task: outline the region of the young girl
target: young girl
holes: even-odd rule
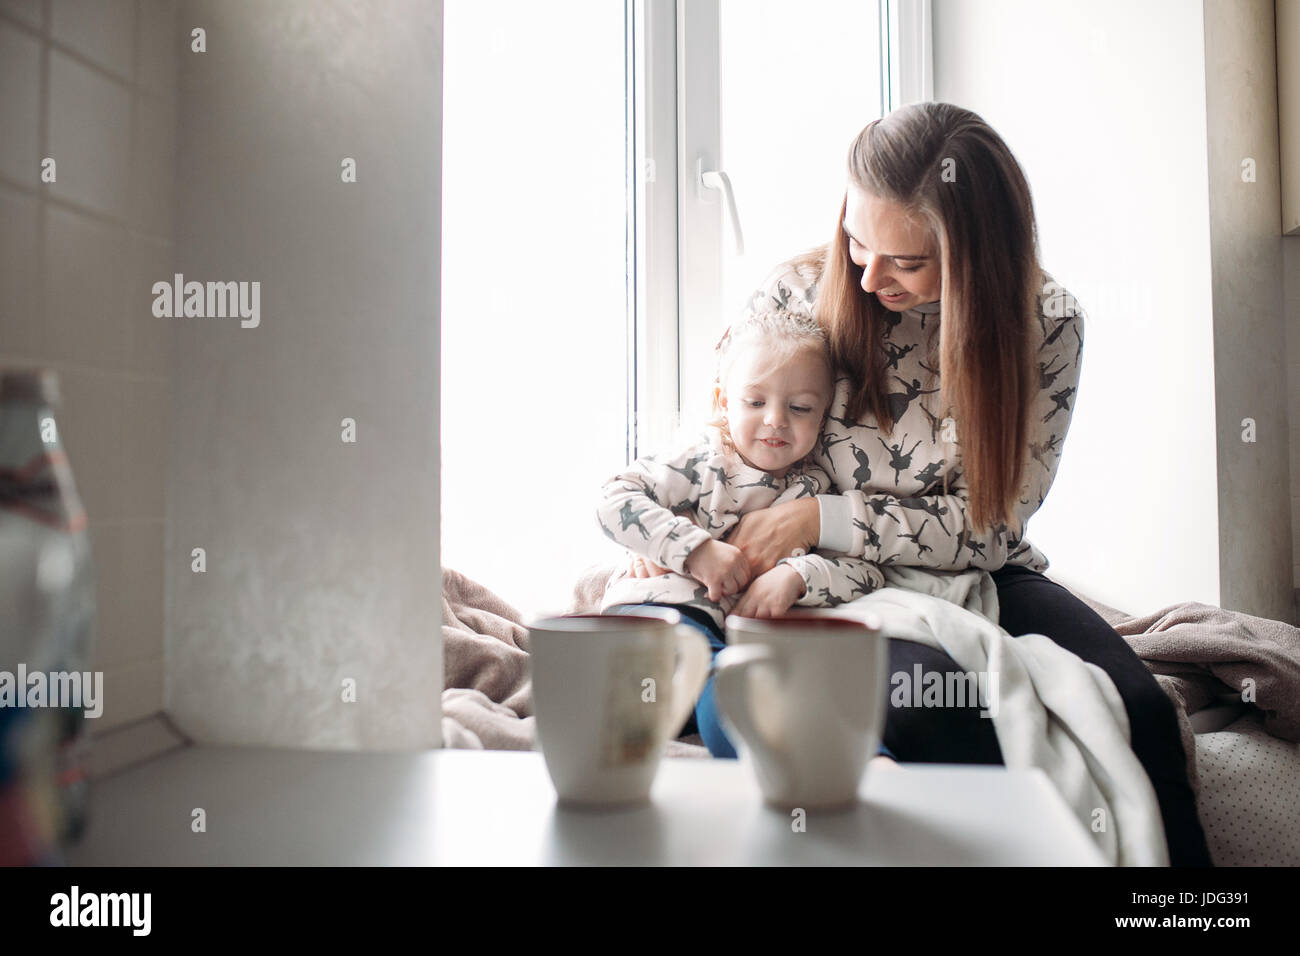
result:
[[[826,552],[812,554],[797,550],[751,581],[748,561],[740,550],[722,540],[748,512],[832,490],[826,473],[809,461],[825,422],[834,389],[827,339],[815,319],[805,314],[776,310],[752,312],[729,329],[718,346],[718,370],[713,393],[714,419],[699,440],[668,458],[644,457],[606,483],[597,518],[606,535],[669,573],[639,578],[626,569],[615,572],[607,585],[601,611],[616,610],[625,605],[659,604],[673,606],[705,633],[715,656],[725,645],[724,619],[727,612],[762,618],[784,614],[792,605],[835,606],[883,587],[884,575],[874,562]],[[711,675],[684,732],[698,731],[713,757],[735,758],[737,754],[718,717]]]
[[[643,457],[605,483],[597,517],[602,530],[613,540],[669,572],[651,577],[634,577],[626,569],[614,573],[607,586],[601,611],[625,604],[668,604],[702,611],[722,635],[727,612],[765,618],[784,614],[793,605],[833,607],[884,586],[884,575],[875,563],[842,555],[794,553],[752,580],[744,553],[722,540],[746,513],[778,503],[831,491],[827,474],[808,460],[820,437],[835,386],[826,336],[812,316],[774,309],[750,314],[727,331],[718,347],[718,371],[713,393],[714,420],[698,440],[670,457]]]

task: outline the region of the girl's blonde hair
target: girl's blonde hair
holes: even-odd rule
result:
[[[849,181],[875,196],[898,204],[929,226],[939,253],[942,284],[938,364],[942,403],[953,410],[961,437],[973,524],[984,529],[1013,515],[1026,460],[1030,404],[1040,387],[1030,339],[1042,283],[1033,203],[1024,173],[1002,138],[975,113],[950,104],[927,102],[902,107],[864,127],[848,150]],[[816,312],[828,331],[834,362],[851,378],[846,418],[860,420],[869,413],[888,437],[893,427],[883,345],[888,311],[861,287],[863,269],[852,262],[843,226],[847,197],[839,209],[831,242],[799,258],[820,273]]]
[[[784,310],[766,310],[748,314],[726,330],[716,347],[717,367],[713,395],[713,416],[708,424],[719,431],[723,448],[729,454],[735,454],[736,449],[730,433],[725,411],[721,403],[726,391],[728,377],[738,358],[750,348],[760,345],[767,350],[768,360],[757,369],[759,377],[765,376],[805,349],[813,349],[825,359],[828,380],[832,384],[822,422],[829,413],[833,388],[833,366],[828,335],[815,317],[809,314]]]

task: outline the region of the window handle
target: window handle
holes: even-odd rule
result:
[[[743,237],[736,203],[730,179],[724,171],[718,170],[704,171],[703,158],[698,158],[697,164],[698,185],[703,188],[718,190],[722,193],[724,204],[728,211],[737,255],[744,255]]]

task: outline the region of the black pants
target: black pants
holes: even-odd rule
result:
[[[1185,757],[1173,704],[1135,652],[1098,614],[1060,585],[1025,567],[1009,565],[993,573],[1000,605],[1000,626],[1013,636],[1041,633],[1086,661],[1101,667],[1112,679],[1124,703],[1130,721],[1132,749],[1147,772],[1157,796],[1164,823],[1171,866],[1207,866],[1212,864],[1186,771]],[[979,717],[980,705],[976,700],[971,707],[916,708],[888,707],[883,743],[903,762],[1000,764],[1004,762],[991,719]],[[950,672],[960,670],[954,660],[942,651],[909,641],[890,640],[890,673],[911,673],[918,662],[923,671]]]

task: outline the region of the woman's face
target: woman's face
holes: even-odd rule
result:
[[[849,240],[850,257],[854,263],[863,268],[862,288],[891,310],[899,312],[941,299],[941,265],[936,244],[928,228],[907,216],[901,204],[880,198],[851,183],[848,188],[845,219],[842,225]]]

